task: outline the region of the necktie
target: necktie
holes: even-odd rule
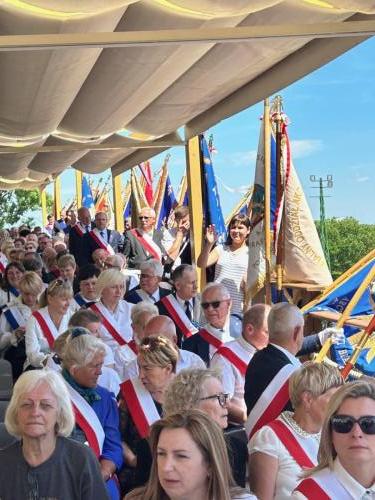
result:
[[[87,234],[90,230],[90,226],[88,225],[87,225],[85,227]]]
[[[191,310],[190,307],[190,303],[189,301],[185,301],[185,311],[187,316],[190,321],[192,320]]]
[[[105,237],[104,236],[104,231],[100,231],[100,234],[104,240]]]

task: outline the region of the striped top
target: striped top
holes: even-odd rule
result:
[[[244,298],[244,293],[241,289],[241,284],[244,279],[246,281],[248,264],[248,253],[249,249],[246,245],[235,251],[231,251],[229,247],[224,245],[216,248],[219,256],[215,270],[215,281],[221,283],[226,286],[230,293],[232,300],[232,313],[242,313]]]

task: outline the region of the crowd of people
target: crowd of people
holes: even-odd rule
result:
[[[22,226],[0,231],[0,356],[10,365],[14,387],[5,415],[7,443],[0,442],[0,498],[5,500],[17,498],[194,500],[344,499],[375,500],[375,381],[366,377],[345,384],[337,367],[305,360],[307,355],[319,351],[326,340],[341,341],[343,330],[330,327],[311,335],[304,334],[304,318],[299,308],[291,303],[245,305],[245,298],[250,222],[246,215],[236,214],[229,223],[227,242],[219,245],[214,226],[207,227],[205,244],[196,264],[202,268],[211,268],[212,280],[198,293],[197,270],[191,258],[188,207],[176,208],[173,228],[157,230],[155,212],[150,208],[141,209],[137,227],[128,227],[123,234],[108,228],[107,214],[99,212],[92,221],[89,210],[83,207],[56,221],[51,216],[45,229]]]

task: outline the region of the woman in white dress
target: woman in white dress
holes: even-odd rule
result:
[[[41,310],[34,311],[30,319],[27,324],[25,334],[26,356],[25,368],[41,368],[46,365],[50,353],[53,347],[53,344],[57,337],[67,330],[70,317],[72,312],[69,306],[73,295],[71,284],[60,279],[56,279],[50,283],[48,287],[42,295],[40,301]]]
[[[274,499],[283,500],[289,497],[298,483],[303,469],[317,464],[317,456],[320,438],[320,434],[326,407],[331,396],[343,382],[340,374],[337,368],[316,363],[308,362],[292,374],[289,383],[289,392],[294,412],[283,412],[277,419],[258,430],[251,439],[248,446],[249,454],[249,476],[251,488],[255,495],[263,500],[269,500]]]
[[[210,226],[206,229],[205,244],[197,262],[198,267],[202,268],[206,268],[215,264],[215,282],[223,283],[230,292],[232,300],[232,307],[231,312],[237,314],[242,314],[245,295],[248,260],[248,249],[247,242],[250,231],[250,220],[246,215],[240,214],[236,214],[230,221],[228,229],[228,236],[224,246],[220,245],[214,246],[217,241],[217,235],[214,226]]]
[[[347,383],[336,392],[329,404],[322,430],[322,436],[318,456],[318,465],[310,471],[304,474],[305,477],[292,494],[292,498],[299,500],[330,500],[375,500],[375,381],[371,378],[364,377],[358,381]]]

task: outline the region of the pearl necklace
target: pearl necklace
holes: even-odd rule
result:
[[[296,433],[302,437],[307,438],[312,438],[318,441],[319,443],[321,435],[321,432],[315,433],[310,433],[302,429],[293,418],[294,413],[290,411],[286,411],[281,414],[281,417],[283,421],[293,429]]]

